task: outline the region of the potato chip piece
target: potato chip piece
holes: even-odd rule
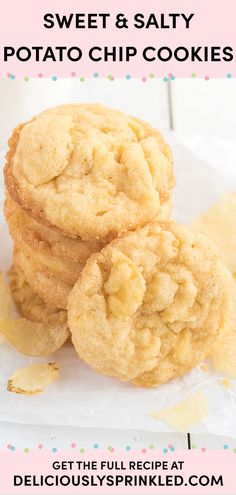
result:
[[[10,318],[13,311],[13,304],[10,289],[6,282],[2,273],[0,271],[0,320],[2,320]]]
[[[220,200],[212,207],[205,212],[197,219],[193,222],[192,226],[203,232],[215,242],[228,267],[236,279],[236,193],[228,192],[222,196]]]
[[[11,376],[8,381],[7,386],[8,391],[17,393],[21,394],[32,395],[40,393],[50,384],[58,379],[59,375],[59,365],[56,363],[49,363],[45,364],[36,364],[30,365],[26,367],[17,369]]]
[[[190,396],[186,399],[174,406],[163,409],[150,413],[150,416],[155,419],[160,420],[165,422],[175,429],[180,432],[187,432],[193,427],[202,422],[205,417],[207,417],[209,411],[208,404],[207,400],[205,396],[202,392],[198,392],[195,394]]]
[[[0,271],[0,321],[3,320],[10,318],[13,310],[13,305],[10,290],[6,282],[5,282],[3,274]],[[1,332],[0,335],[0,343],[4,340],[4,336]]]
[[[233,281],[230,293],[230,304],[229,308],[228,315],[224,324],[224,326],[222,330],[222,337],[224,332],[224,334],[235,332],[236,332],[236,283]],[[218,337],[221,338],[221,335]]]
[[[236,378],[236,332],[232,332],[228,334],[223,334],[217,341],[211,354],[211,357],[215,370],[223,372],[227,374],[232,378]]]
[[[20,319],[11,319],[0,321],[0,331],[17,350],[26,355],[31,356],[48,356],[60,348],[65,342],[69,336],[69,332],[67,324],[53,327],[52,325],[47,325],[40,322],[35,322],[22,318]]]

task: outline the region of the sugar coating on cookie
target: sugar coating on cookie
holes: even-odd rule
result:
[[[68,300],[68,320],[74,345],[80,357],[98,372],[124,380],[133,380],[135,384],[143,386],[154,386],[180,376],[201,362],[210,353],[214,338],[218,335],[227,315],[230,290],[233,284],[231,275],[218,257],[210,240],[202,234],[173,222],[161,223],[153,223],[135,232],[129,233],[107,245],[101,252],[91,257],[70,294]]]
[[[70,237],[80,236],[83,240],[110,239],[125,231],[141,227],[158,216],[163,219],[169,218],[171,209],[171,191],[174,185],[172,158],[170,150],[158,131],[145,122],[115,110],[110,109],[98,104],[77,104],[53,108],[38,115],[31,121],[16,129],[9,143],[10,148],[5,169],[5,181],[11,196],[37,220],[57,227]]]

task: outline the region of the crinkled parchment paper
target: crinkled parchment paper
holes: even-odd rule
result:
[[[79,360],[72,347],[68,345],[51,357],[50,362],[55,360],[60,364],[61,372],[60,380],[48,388],[43,394],[35,396],[23,396],[7,392],[6,385],[9,377],[17,367],[21,367],[33,362],[46,362],[46,359],[32,359],[21,355],[5,342],[0,347],[0,421],[45,425],[72,425],[82,427],[99,427],[149,430],[163,432],[174,431],[163,422],[153,419],[149,413],[175,404],[192,394],[201,391],[207,399],[209,407],[209,414],[202,424],[196,427],[193,432],[219,434],[236,438],[236,380],[231,380],[232,387],[228,388],[222,386],[223,374],[214,372],[209,365],[209,371],[204,371],[200,366],[180,379],[154,389],[140,389],[118,381],[97,375]],[[236,143],[217,140],[203,140],[196,137],[190,141],[171,135],[169,141],[174,153],[177,184],[174,195],[175,201],[174,217],[183,223],[190,223],[202,212],[216,202],[224,191],[236,189]],[[6,270],[10,265],[12,254],[12,245],[1,210],[0,223],[0,268]],[[0,198],[2,204],[3,188],[1,181]],[[5,152],[1,152],[1,164]]]

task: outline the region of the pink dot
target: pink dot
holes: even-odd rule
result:
[[[168,76],[170,79],[172,77],[172,73],[169,73]]]
[[[10,449],[11,449],[11,444],[7,444],[7,448]]]
[[[201,450],[201,452],[206,452],[206,448],[202,447]]]
[[[147,80],[146,76],[145,78],[144,76],[142,79],[143,82],[146,82]]]
[[[41,445],[40,443],[38,446],[38,449],[42,449],[43,447],[42,443]]]
[[[145,449],[146,448],[142,449],[142,453],[146,453],[148,451]]]
[[[9,79],[11,77],[11,73],[8,73],[7,76]]]
[[[205,76],[206,77],[204,78],[207,82],[209,80],[209,76]]]
[[[76,76],[76,73],[75,72],[71,72],[71,76],[74,77]]]
[[[71,446],[71,448],[75,448],[76,447],[76,443],[72,443]]]
[[[39,78],[42,78],[43,76],[42,72],[41,74],[40,72],[38,75]]]
[[[168,446],[169,449],[173,448],[173,446],[174,445],[170,444]]]

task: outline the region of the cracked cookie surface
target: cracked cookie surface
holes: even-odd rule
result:
[[[170,150],[158,131],[145,122],[118,111],[109,109],[99,104],[77,104],[53,108],[38,115],[31,121],[18,127],[9,141],[9,149],[5,171],[5,182],[10,195],[36,220],[55,227],[72,238],[80,236],[84,240],[109,240],[121,233],[144,225],[158,216],[161,219],[169,218],[171,209],[171,193],[174,183],[172,158]]]
[[[210,352],[215,339],[223,325],[229,310],[229,297],[232,286],[232,277],[218,256],[211,241],[204,235],[174,222],[159,223],[155,222],[135,232],[129,233],[107,245],[101,252],[92,256],[85,266],[80,279],[75,285],[68,299],[68,320],[74,345],[80,357],[98,372],[124,380],[133,380],[138,386],[154,386],[182,375],[200,363]]]

